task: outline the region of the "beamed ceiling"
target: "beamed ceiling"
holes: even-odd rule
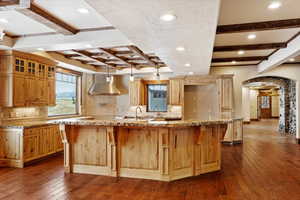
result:
[[[197,74],[208,74],[210,67],[235,66],[258,66],[274,57],[282,50],[289,48],[289,44],[300,37],[300,0],[282,0],[282,6],[274,10],[267,9],[271,0],[191,0],[187,2],[180,0],[155,0],[151,1],[129,0],[116,1],[98,0],[6,0],[0,2],[0,27],[4,29],[6,36],[0,44],[0,49],[13,49],[32,52],[37,51],[47,52],[53,56],[70,60],[70,63],[77,63],[95,71],[109,67],[117,70],[124,70],[132,67],[139,71],[145,68],[167,68],[177,74],[187,74],[192,71]],[[159,19],[161,14],[170,13],[176,15],[176,20],[169,22],[163,22]],[[300,63],[300,59],[294,52],[295,61],[291,61],[289,56],[286,56],[285,63],[290,64]],[[181,52],[175,51],[178,46],[184,47],[185,51]],[[256,35],[255,39],[248,39],[249,34]]]
[[[282,5],[280,8],[272,10],[267,8],[271,1],[267,0],[253,0],[249,1],[245,0],[227,0],[221,2],[221,7],[214,48],[213,52],[212,67],[233,66],[256,66],[270,58],[275,53],[282,49],[287,48],[288,44],[300,34],[300,12],[296,7],[300,7],[300,2],[296,0],[281,1]],[[254,35],[257,37],[253,39],[248,39],[248,35]]]

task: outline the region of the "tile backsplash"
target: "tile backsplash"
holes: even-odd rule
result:
[[[47,107],[33,107],[29,108],[0,108],[0,121],[14,120],[31,119],[43,119],[47,118]]]

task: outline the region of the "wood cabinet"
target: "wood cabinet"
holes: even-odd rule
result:
[[[184,81],[181,79],[171,79],[169,82],[169,91],[168,89],[169,95],[168,93],[169,99],[169,105],[183,105],[184,101]]]
[[[61,131],[65,147],[65,160],[64,164],[66,173],[79,173],[114,176],[150,179],[166,181],[174,180],[220,170],[221,166],[221,152],[220,143],[226,131],[226,125],[214,124],[216,125],[200,126],[197,127],[193,126],[167,127],[162,126],[156,127],[147,126],[139,127],[130,126],[122,127],[100,126],[88,125],[84,126],[68,125],[61,125]]]
[[[145,90],[143,80],[139,79],[138,79],[129,83],[129,89],[130,105],[133,106],[145,105]]]
[[[22,128],[0,128],[0,166],[17,167],[21,168],[24,167],[24,163],[43,157],[59,152],[63,150],[63,144],[60,136],[59,125],[45,125],[37,127],[20,129]]]
[[[15,51],[0,51],[0,83],[3,83],[4,87],[4,91],[0,93],[0,107],[20,107],[43,106],[55,105],[55,69],[56,63],[50,59],[42,57],[37,55]],[[50,100],[48,100],[50,96]]]
[[[217,84],[218,82],[218,86],[219,92],[218,90],[219,98],[219,108],[221,116],[221,118],[229,119],[233,117],[234,113],[233,106],[234,108],[233,97],[233,78],[231,77],[223,77],[225,78],[218,79]]]
[[[224,137],[223,141],[231,144],[238,143],[242,143],[243,141],[243,120],[241,119],[235,119],[230,123],[228,124],[228,128]]]

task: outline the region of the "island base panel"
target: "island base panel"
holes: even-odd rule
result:
[[[215,171],[220,170],[221,166],[221,142],[225,134],[227,125],[209,125],[193,127],[129,127],[84,126],[66,125],[61,125],[61,132],[65,148],[65,171],[68,173],[77,173],[101,175],[120,177],[140,178],[167,181],[175,180]]]

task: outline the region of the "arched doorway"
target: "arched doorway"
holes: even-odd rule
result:
[[[256,103],[257,121],[265,118],[279,118],[278,125],[279,123],[278,129],[280,133],[285,133],[293,135],[296,135],[296,82],[293,80],[281,77],[271,76],[263,76],[250,79],[243,82],[243,87],[247,87],[250,93],[250,97],[251,97],[251,93],[255,93],[257,97]],[[248,100],[252,102],[248,105],[253,106],[253,98],[251,98]],[[250,111],[250,116],[253,111],[253,107],[249,109]]]

